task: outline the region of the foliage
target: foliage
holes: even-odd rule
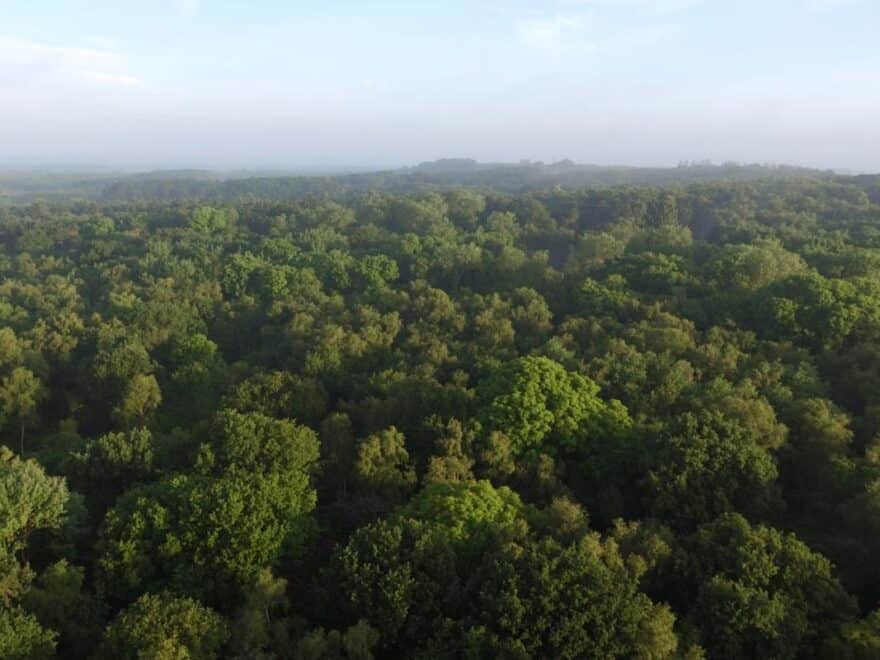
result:
[[[666,606],[654,604],[638,590],[635,578],[624,568],[613,546],[603,547],[592,537],[579,544],[565,547],[552,540],[531,543],[516,551],[503,553],[491,568],[491,573],[480,591],[481,621],[492,634],[493,646],[502,654],[523,654],[529,657],[637,657],[670,658],[678,646],[673,630],[674,616]]]
[[[100,659],[175,658],[191,658],[195,660],[210,660],[217,657],[221,648],[228,638],[230,633],[225,621],[215,612],[188,598],[177,597],[167,593],[144,595],[118,615],[107,629],[96,656]]]
[[[52,631],[41,627],[34,617],[25,613],[19,608],[0,610],[0,657],[7,658],[11,660],[46,660],[55,657],[55,635]]]
[[[22,552],[26,546],[29,538],[36,530],[57,528],[61,525],[68,497],[68,491],[63,478],[47,476],[41,466],[32,459],[22,460],[6,448],[0,447],[0,556],[8,556]]]
[[[689,618],[700,629],[704,645],[717,657],[736,658],[746,655],[785,658],[800,657],[833,631],[835,623],[846,620],[854,609],[851,600],[832,573],[828,560],[812,551],[795,537],[764,526],[752,527],[740,514],[727,514],[700,528],[686,543],[688,554],[683,565],[683,579],[696,588]]]
[[[649,508],[655,515],[681,526],[710,521],[720,514],[729,511],[740,511],[759,516],[768,514],[776,503],[778,495],[774,487],[777,471],[773,458],[759,445],[760,439],[737,423],[717,413],[706,411],[697,415],[686,413],[674,420],[659,441],[647,478]]]
[[[278,562],[285,542],[299,543],[298,536],[307,533],[303,518],[314,506],[314,491],[307,487],[308,480],[291,483],[286,473],[274,473],[258,479],[236,474],[215,478],[196,476],[176,476],[149,486],[136,487],[125,494],[106,515],[99,543],[99,583],[109,596],[124,600],[142,591],[167,583],[185,592],[217,602],[236,595],[262,568]]]
[[[606,403],[598,397],[598,386],[587,378],[567,371],[557,363],[545,357],[527,357],[513,361],[496,370],[481,384],[478,395],[483,409],[482,420],[486,431],[498,430],[509,434],[515,452],[521,453],[545,448],[553,452],[558,446],[573,448],[603,434],[619,434],[629,426],[629,419],[625,409],[616,401]]]
[[[442,482],[430,484],[409,500],[405,506],[398,510],[397,515],[423,521],[442,529],[446,538],[453,542],[467,542],[479,546],[487,541],[488,533],[505,528],[514,527],[525,520],[526,510],[518,495],[507,487],[495,488],[487,481]]]
[[[333,177],[214,179],[159,175],[117,179],[104,192],[115,203],[77,200],[5,205],[0,217],[0,657],[230,657],[234,658],[507,657],[876,657],[880,588],[880,189],[877,179],[777,168],[690,165],[671,170],[589,169],[569,163],[499,167],[454,160],[401,171]],[[577,187],[649,180],[663,186]],[[98,194],[95,180],[80,192]]]
[[[396,428],[393,427],[371,435],[359,444],[354,465],[354,482],[358,488],[395,501],[404,498],[416,483],[416,474],[405,446],[405,437]]]

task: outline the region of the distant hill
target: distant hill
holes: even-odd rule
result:
[[[340,198],[368,191],[381,191],[393,193],[420,192],[461,187],[508,193],[516,193],[557,187],[574,188],[622,186],[673,186],[709,182],[769,179],[831,179],[836,176],[830,172],[798,167],[750,164],[684,164],[677,167],[655,168],[579,164],[566,160],[550,164],[526,161],[518,163],[482,163],[469,159],[444,159],[394,170],[340,174],[293,175],[250,171],[216,172],[205,170],[171,170],[112,176],[95,176],[28,173],[0,173],[0,194],[12,200],[78,198],[112,202],[135,202],[188,200],[227,201],[248,198],[273,200],[296,199],[311,196]]]
[[[114,174],[105,172],[100,173],[52,171],[48,170],[12,170],[8,171],[0,171],[0,201],[5,199],[13,202],[40,199],[98,198],[106,188],[108,182]]]
[[[482,186],[514,192],[558,186],[575,188],[629,185],[637,186],[650,185],[682,185],[699,182],[748,180],[770,178],[827,178],[830,172],[788,166],[727,164],[715,165],[703,163],[682,165],[670,168],[652,168],[579,164],[566,160],[551,164],[524,162],[516,164],[494,164],[463,160],[444,160],[421,164],[413,168],[398,171],[400,176],[430,184],[442,186]]]

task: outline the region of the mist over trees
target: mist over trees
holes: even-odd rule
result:
[[[676,168],[582,165],[568,160],[548,164],[528,161],[517,163],[483,163],[468,159],[445,159],[392,170],[326,173],[255,171],[164,170],[131,174],[86,171],[80,174],[55,171],[0,171],[0,201],[67,200],[73,198],[107,202],[161,202],[184,201],[234,202],[253,199],[281,201],[311,197],[348,201],[352,196],[369,192],[406,193],[448,191],[457,188],[471,188],[484,193],[499,192],[515,193],[550,189],[556,186],[571,188],[635,185],[640,186],[670,186],[725,181],[752,181],[762,179],[810,179],[827,181],[835,178],[833,173],[794,166],[726,163],[717,166],[707,162],[682,162]]]
[[[572,164],[495,167],[465,162],[442,162],[408,171],[340,177],[215,180],[147,177],[0,207],[0,658],[852,658],[880,658],[880,345],[880,183],[877,178],[758,168],[683,167],[662,172],[595,170]]]

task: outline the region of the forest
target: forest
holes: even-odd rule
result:
[[[5,201],[17,203],[39,200],[87,199],[104,203],[202,201],[213,203],[229,203],[243,200],[286,201],[317,196],[334,200],[371,192],[402,193],[446,192],[462,188],[483,192],[524,193],[560,187],[573,188],[623,186],[672,186],[723,181],[750,181],[762,179],[834,180],[833,172],[790,166],[730,163],[715,165],[708,162],[683,162],[674,168],[591,165],[566,160],[548,164],[528,161],[517,163],[485,163],[470,159],[452,158],[422,163],[416,166],[374,171],[309,171],[237,170],[219,171],[188,169],[130,173],[84,169],[77,171],[47,169],[0,170],[0,205]]]
[[[113,189],[91,197],[0,205],[0,659],[130,659],[611,658],[669,659],[800,658],[867,660],[880,656],[880,178],[785,172],[770,176],[603,186],[500,184],[491,176],[469,187],[437,165],[443,186],[427,191],[402,173],[393,187],[314,183],[302,191],[253,189],[213,196]]]

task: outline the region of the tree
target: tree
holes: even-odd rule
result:
[[[124,602],[148,589],[172,588],[222,607],[236,600],[261,570],[277,563],[283,553],[298,554],[309,538],[312,530],[306,515],[315,507],[316,496],[307,478],[298,478],[297,472],[275,472],[259,476],[236,471],[220,477],[178,476],[127,491],[106,515],[98,544],[98,585],[111,599]]]
[[[228,409],[217,412],[211,428],[211,440],[208,444],[213,472],[247,475],[256,474],[283,473],[295,488],[302,490],[307,489],[310,475],[317,465],[319,454],[318,438],[315,432],[288,419],[275,419],[259,413],[244,413]]]
[[[445,195],[449,218],[458,226],[467,229],[474,229],[480,216],[486,208],[486,199],[483,195],[467,190],[451,191]]]
[[[354,482],[357,488],[363,492],[372,493],[391,501],[399,501],[416,486],[415,470],[405,446],[405,436],[394,427],[388,429],[371,435],[362,441],[358,448],[354,468]]]
[[[699,629],[704,645],[718,658],[764,657],[795,658],[814,648],[817,640],[826,638],[840,623],[848,620],[854,612],[854,604],[832,573],[830,562],[795,537],[764,526],[752,527],[741,515],[730,513],[700,527],[685,543],[685,556],[678,561],[680,586],[676,599],[689,603],[687,619]]]
[[[152,433],[146,428],[136,428],[124,432],[108,433],[88,443],[83,451],[74,455],[73,460],[68,469],[75,487],[80,492],[85,493],[93,511],[102,514],[120,494],[135,484],[151,480],[158,474],[155,464],[155,445]]]
[[[37,530],[59,528],[62,522],[69,495],[64,478],[48,476],[34,459],[23,460],[15,456],[6,447],[0,447],[0,558],[23,552],[31,535]]]
[[[152,373],[154,366],[149,354],[142,341],[120,322],[116,321],[99,326],[96,331],[97,335],[95,353],[91,360],[94,382],[89,383],[88,397],[95,407],[93,414],[101,416],[100,422],[106,428],[106,413],[112,413],[112,409],[122,404],[123,398],[137,377]],[[142,379],[140,392],[148,393],[152,384]]]
[[[230,641],[230,646],[236,657],[261,657],[272,653],[281,654],[291,646],[290,633],[291,622],[287,614],[290,605],[286,593],[288,584],[285,579],[275,577],[269,569],[264,569],[245,590],[243,601],[235,615],[233,623],[236,633]]]
[[[128,384],[122,399],[118,406],[114,409],[114,417],[127,428],[146,425],[151,415],[160,406],[162,399],[161,389],[154,375],[138,374]]]
[[[875,611],[859,620],[843,624],[837,633],[826,640],[822,650],[821,657],[831,660],[872,660],[880,656],[880,611]]]
[[[43,628],[36,619],[19,608],[0,608],[0,657],[10,660],[49,660],[55,657],[56,635],[53,631]]]
[[[395,280],[399,277],[398,263],[386,255],[380,254],[375,255],[366,255],[355,263],[355,272],[363,286],[368,290],[374,290],[379,289],[386,284]]]
[[[0,328],[0,365],[4,368],[20,364],[23,356],[23,348],[14,330],[8,327]]]
[[[495,489],[486,481],[476,482],[441,482],[430,484],[388,518],[358,529],[346,545],[338,550],[333,560],[333,573],[339,589],[344,595],[351,621],[365,615],[369,623],[379,631],[384,652],[423,645],[440,633],[437,621],[465,619],[472,595],[466,588],[469,579],[477,579],[475,569],[483,555],[491,549],[493,540],[522,538],[527,532],[526,509],[517,495],[507,488]]]
[[[387,652],[420,644],[433,635],[435,623],[446,612],[456,615],[462,586],[456,567],[456,557],[445,533],[428,523],[406,518],[391,521],[384,520],[358,529],[346,545],[334,555],[333,573],[350,618],[366,617],[369,624],[378,630],[383,648]]]
[[[774,241],[759,241],[751,244],[726,245],[718,249],[716,253],[706,265],[706,273],[713,287],[723,295],[727,293],[746,295],[759,290],[772,283],[794,275],[803,274],[808,271],[807,265],[800,255],[790,252]]]
[[[693,282],[690,262],[680,255],[655,252],[646,252],[638,254],[628,255],[604,268],[603,272],[608,275],[615,274],[622,275],[626,280],[630,288],[641,293],[651,295],[672,295],[681,287],[685,287]]]
[[[373,660],[374,656],[373,651],[379,640],[379,635],[376,630],[367,624],[364,619],[342,632],[335,630],[326,631],[320,628],[311,632],[297,643],[295,651],[295,660],[335,660],[339,659],[354,660]]]
[[[447,210],[445,201],[437,194],[428,194],[419,197],[409,196],[403,196],[392,199],[388,211],[387,222],[389,227],[402,233],[410,232],[421,235],[439,233],[451,226],[446,216]]]
[[[458,419],[451,419],[445,422],[438,418],[433,418],[428,421],[428,425],[437,435],[435,441],[436,451],[428,460],[427,469],[424,476],[424,481],[428,483],[435,481],[465,481],[473,479],[472,468],[475,462],[471,457],[471,451],[476,433],[473,428],[467,428]]]
[[[47,396],[39,379],[29,370],[23,367],[15,367],[10,374],[3,379],[0,385],[0,402],[4,413],[16,419],[20,429],[20,453],[24,455],[25,426],[33,417],[38,405]]]
[[[25,609],[32,612],[42,626],[59,634],[58,651],[63,657],[78,658],[90,657],[94,644],[94,639],[99,636],[101,629],[101,615],[98,604],[90,594],[84,592],[85,572],[82,568],[74,566],[62,559],[44,570],[25,595],[22,602]]]
[[[5,447],[0,446],[0,616],[6,617],[0,623],[0,649],[4,644],[13,658],[16,653],[23,653],[33,645],[34,656],[42,657],[46,648],[53,649],[56,635],[43,632],[38,623],[14,608],[27,591],[34,574],[25,555],[34,532],[56,530],[62,526],[69,496],[64,479],[48,476],[34,459],[22,460]],[[21,627],[21,636],[13,629]]]
[[[826,278],[815,272],[801,275],[794,275],[769,286],[754,298],[749,313],[749,320],[767,336],[776,339],[788,339],[814,350],[838,348],[864,325],[875,324],[880,313],[880,306],[875,295],[865,292],[852,281]]]
[[[269,177],[222,181],[143,176],[111,184],[78,181],[76,195],[134,202],[68,201],[41,175],[0,201],[0,427],[0,647],[0,656],[94,658],[110,616],[103,656],[272,658],[709,657],[876,657],[880,538],[880,176],[849,177],[781,168],[688,166],[668,171],[594,171],[569,162],[502,167],[449,161],[395,172],[335,177]],[[194,610],[221,624],[230,639],[195,648],[184,629]],[[39,192],[52,201],[29,206],[18,202]]]
[[[481,406],[480,418],[487,432],[500,431],[510,437],[514,450],[520,454],[544,449],[552,453],[560,449],[574,449],[596,437],[620,435],[629,427],[630,421],[624,407],[617,401],[605,402],[598,397],[598,385],[585,377],[568,371],[556,362],[544,357],[526,357],[510,362],[495,371],[479,385],[477,396]]]
[[[655,515],[679,528],[684,528],[711,520],[721,513],[732,511],[748,512],[756,516],[768,515],[779,504],[779,495],[775,483],[777,471],[774,459],[760,444],[760,440],[740,425],[716,412],[702,411],[696,413],[685,413],[675,418],[657,441],[646,480],[648,509]]]
[[[234,224],[237,219],[238,215],[235,209],[229,208],[214,208],[206,206],[198,206],[191,211],[189,226],[195,231],[204,234],[218,234],[230,228]]]
[[[397,515],[422,521],[442,530],[445,536],[452,542],[468,545],[473,553],[478,553],[493,534],[500,534],[504,530],[510,530],[511,534],[522,533],[525,524],[526,508],[517,494],[507,487],[495,488],[487,481],[465,481],[455,482],[443,481],[427,485],[398,511]]]
[[[648,210],[648,222],[650,226],[655,227],[677,226],[679,222],[679,213],[676,195],[672,193],[664,193],[657,196],[650,202]]]
[[[260,371],[239,382],[225,400],[226,406],[244,413],[257,412],[276,418],[293,418],[302,423],[311,424],[320,421],[327,409],[327,392],[317,380],[297,375],[290,372],[276,371],[268,372]]]
[[[777,419],[776,411],[767,398],[759,394],[754,386],[749,380],[735,386],[719,377],[707,383],[694,385],[688,393],[693,401],[690,405],[695,409],[715,410],[740,426],[763,447],[770,450],[777,450],[786,442],[789,429]]]
[[[192,599],[175,596],[164,592],[157,594],[146,594],[120,613],[108,627],[96,655],[97,660],[137,660],[141,658],[190,658],[194,660],[214,660],[231,634],[227,624],[221,616]]]
[[[166,410],[170,410],[172,418],[182,424],[191,424],[191,420],[201,420],[209,417],[218,407],[220,392],[224,382],[225,366],[216,343],[207,338],[204,334],[196,333],[175,338],[169,367],[170,379],[166,386],[165,398]]]
[[[854,437],[849,416],[830,401],[819,398],[801,398],[788,405],[787,414],[791,428],[790,441],[780,452],[783,481],[785,485],[786,500],[795,513],[807,511],[811,520],[820,525],[826,525],[840,514],[836,503],[848,497],[858,487],[857,467],[850,458],[850,452]]]
[[[499,431],[492,431],[482,441],[479,454],[480,466],[484,474],[496,483],[504,483],[516,470],[516,463],[511,439],[505,434]]]
[[[330,487],[334,488],[343,499],[347,496],[348,488],[348,482],[354,472],[354,466],[357,455],[356,441],[351,421],[348,415],[344,413],[332,413],[321,423],[320,433],[322,460],[322,475]]]
[[[496,655],[528,657],[669,658],[675,653],[678,643],[673,627],[675,617],[667,606],[656,604],[639,591],[636,577],[625,569],[613,545],[604,546],[593,535],[576,544],[564,546],[552,539],[530,542],[523,547],[503,549],[491,565],[489,575],[480,588],[477,620],[488,631],[491,646]]]

